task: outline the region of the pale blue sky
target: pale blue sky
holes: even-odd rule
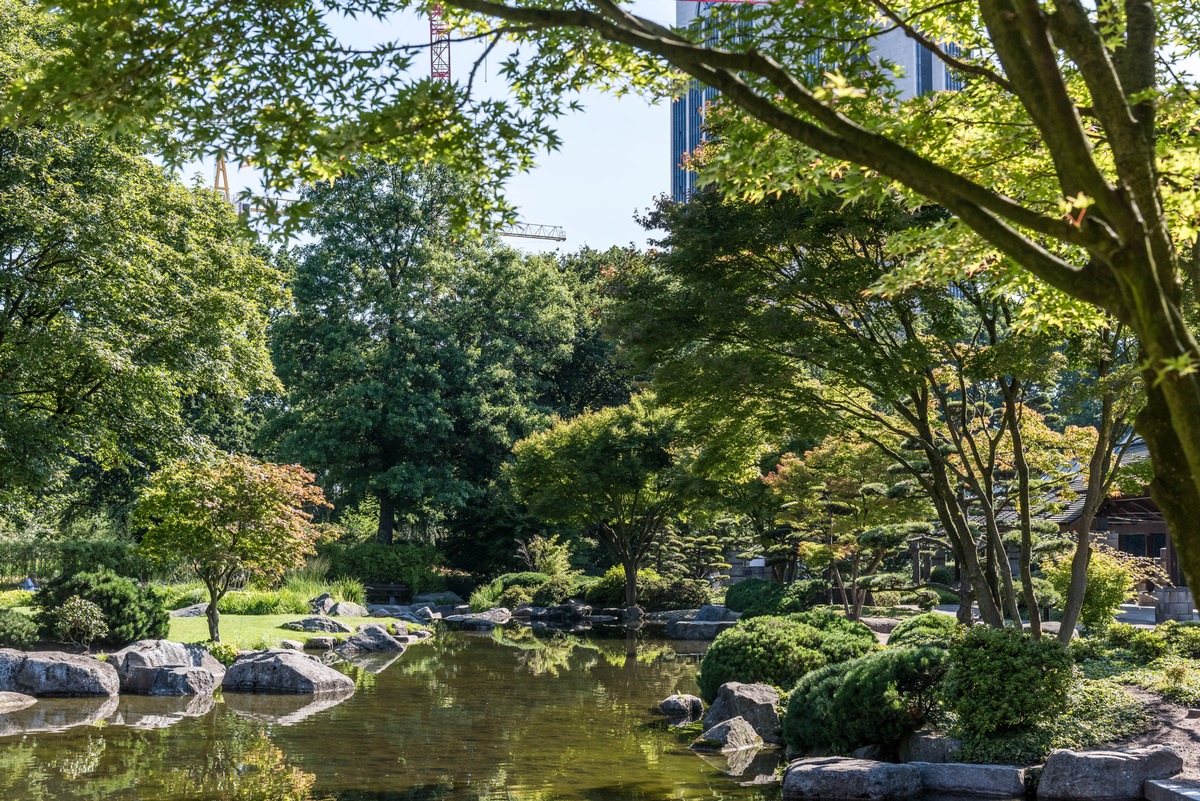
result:
[[[559,128],[562,144],[560,150],[542,155],[534,171],[511,180],[507,194],[525,222],[563,226],[566,230],[567,242],[555,243],[509,238],[508,243],[526,250],[574,250],[584,245],[599,248],[632,243],[644,248],[648,234],[633,219],[634,213],[648,208],[656,196],[669,190],[669,108],[667,103],[651,104],[635,95],[619,98],[590,91],[579,98],[585,109],[562,119]],[[422,18],[407,15],[393,19],[390,26],[358,20],[339,25],[339,34],[358,45],[390,39],[428,42],[428,22]],[[657,21],[674,23],[675,0],[638,0],[633,9]],[[475,43],[452,44],[452,71],[456,77],[462,76],[483,48]],[[254,172],[229,166],[233,192],[249,186],[260,192]],[[501,94],[505,89],[493,70],[482,90],[488,94]],[[187,175],[199,170],[211,180],[215,166],[209,162],[188,167]],[[428,57],[422,56],[413,68],[428,73]],[[499,64],[499,54],[489,58],[490,66]]]

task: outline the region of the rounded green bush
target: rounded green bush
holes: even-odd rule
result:
[[[800,579],[785,585],[781,585],[764,582],[766,588],[758,585],[743,593],[744,597],[738,597],[735,593],[735,601],[741,608],[734,611],[742,611],[744,617],[782,615],[803,612],[809,609],[823,597],[827,595],[829,588],[828,582],[822,579]],[[730,588],[739,587],[748,582],[743,581]],[[726,605],[729,605],[727,592]]]
[[[745,579],[730,586],[727,590],[725,596],[725,606],[731,610],[744,613],[750,606],[781,597],[783,589],[781,585],[759,579]]]
[[[928,612],[905,620],[895,627],[889,636],[888,643],[890,647],[933,644],[948,647],[951,640],[962,627],[953,616],[932,612]]]
[[[142,587],[132,580],[118,575],[110,570],[101,569],[90,573],[80,573],[55,580],[35,594],[34,605],[37,612],[37,620],[43,636],[48,638],[54,636],[54,611],[63,606],[69,598],[76,596],[93,603],[101,610],[109,630],[102,641],[119,646],[139,639],[159,639],[167,637],[169,618],[161,596],[153,586]]]
[[[506,589],[501,593],[496,602],[496,606],[503,607],[512,610],[533,603],[533,598],[528,588],[515,585]]]
[[[957,714],[960,727],[965,737],[972,738],[1025,729],[1061,714],[1066,707],[1068,694],[1076,680],[1072,656],[1057,640],[1047,638],[1033,639],[1014,628],[997,629],[985,626],[975,626],[968,630],[951,645],[949,667],[943,687],[943,696],[949,709]]]
[[[834,698],[851,666],[851,661],[829,665],[813,671],[802,677],[790,694],[783,722],[783,738],[793,752],[802,754],[817,750],[824,751],[829,750],[832,739],[830,719]]]
[[[711,602],[710,586],[707,582],[700,580],[678,578],[674,579],[660,579],[648,581],[643,591],[639,581],[639,606],[650,611],[666,611],[684,609],[696,609]]]
[[[1200,659],[1200,623],[1168,621],[1156,627],[1155,631],[1160,632],[1165,639],[1171,651],[1180,656],[1191,659]]]
[[[0,613],[0,646],[25,650],[31,649],[38,639],[38,626],[30,617],[10,609],[2,609]]]
[[[809,625],[783,617],[759,617],[742,621],[718,635],[702,659],[698,682],[702,698],[710,703],[714,700],[721,685],[727,682],[763,683],[788,689],[809,672],[825,665],[828,659],[820,649],[822,633]]]
[[[503,589],[509,589],[510,587],[517,586],[525,587],[531,591],[535,588],[539,587],[551,581],[552,577],[548,574],[530,571],[511,573],[503,574],[497,578]]]
[[[533,606],[545,607],[562,604],[571,599],[575,584],[568,575],[561,575],[550,579],[533,589],[530,596]]]
[[[820,648],[829,663],[838,663],[858,658],[879,648],[878,641],[873,632],[861,622],[853,621],[827,608],[819,608],[810,611],[789,615],[790,619],[812,626],[822,633]]]

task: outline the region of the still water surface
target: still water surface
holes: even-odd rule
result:
[[[443,633],[433,641],[412,647],[393,664],[340,665],[358,684],[355,696],[335,705],[312,704],[312,698],[227,695],[218,699],[47,699],[28,709],[0,717],[0,796],[9,801],[92,799],[236,799],[240,801],[421,801],[547,801],[554,799],[653,801],[677,799],[776,801],[779,785],[741,786],[774,770],[777,751],[751,764],[731,767],[717,759],[707,761],[685,748],[695,733],[681,734],[665,727],[651,709],[672,692],[696,692],[697,655],[679,652],[690,644],[630,638],[535,637],[529,629],[508,629],[485,635]]]

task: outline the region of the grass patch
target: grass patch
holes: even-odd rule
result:
[[[316,637],[332,636],[340,639],[349,635],[297,631],[281,628],[282,624],[300,619],[298,614],[285,615],[222,615],[220,619],[220,629],[222,641],[232,643],[243,649],[258,649],[268,647],[277,647],[282,638],[304,642]],[[209,641],[207,619],[201,616],[188,618],[178,617],[171,618],[168,638],[174,641],[188,643]],[[357,618],[335,618],[353,628],[368,623],[389,625],[394,622],[402,622],[411,630],[422,628],[410,622],[379,617]]]

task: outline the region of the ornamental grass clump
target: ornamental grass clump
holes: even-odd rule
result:
[[[804,675],[827,664],[829,658],[821,651],[822,633],[812,626],[784,617],[760,617],[742,621],[718,635],[704,656],[697,681],[703,699],[710,704],[716,697],[720,686],[726,682],[763,683],[789,689]]]

